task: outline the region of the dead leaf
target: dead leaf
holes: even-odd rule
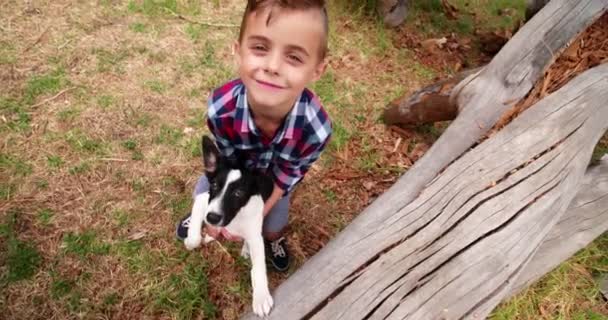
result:
[[[367,181],[363,183],[364,188],[368,191],[372,191],[371,190],[375,185],[376,183],[372,181]]]

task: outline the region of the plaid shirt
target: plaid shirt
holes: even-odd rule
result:
[[[248,106],[245,87],[240,79],[236,79],[225,84],[211,93],[208,102],[208,112],[207,125],[215,137],[218,147],[223,155],[234,160],[244,161],[245,168],[258,170],[272,175],[276,184],[287,193],[301,180],[313,162],[317,160],[330,138],[332,129],[330,120],[317,97],[310,90],[305,89],[284,121],[272,140],[265,138],[255,125]]]

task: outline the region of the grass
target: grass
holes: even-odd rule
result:
[[[17,211],[13,211],[8,213],[0,225],[0,239],[2,240],[0,248],[0,260],[4,262],[4,267],[0,269],[0,289],[11,283],[31,278],[37,272],[41,262],[42,258],[37,248],[33,243],[19,239],[19,232],[16,230],[18,219],[23,213]]]
[[[541,310],[552,319],[606,319],[606,307],[601,307],[601,300],[599,290],[594,278],[608,273],[608,234],[604,234],[585,249],[581,250],[573,257],[539,280],[533,287],[526,289],[523,293],[504,303],[494,311],[490,319],[496,320],[517,319],[532,319],[536,317],[537,310]]]
[[[207,286],[206,268],[199,257],[198,259],[189,259],[183,271],[170,274],[168,278],[151,289],[150,295],[154,297],[153,309],[167,310],[176,315],[181,319],[190,319],[200,317],[206,319],[215,319],[217,315],[216,307],[210,302],[207,296],[208,291]]]
[[[43,15],[29,15],[19,6],[8,4],[0,12],[0,21],[12,21],[0,35],[0,188],[0,310],[7,319],[57,318],[112,319],[235,319],[250,307],[251,291],[249,262],[238,257],[239,245],[225,242],[228,253],[215,244],[190,253],[174,237],[174,225],[192,206],[190,192],[201,170],[200,137],[205,131],[206,100],[211,90],[236,75],[230,46],[239,33],[237,29],[200,25],[175,18],[172,11],[195,20],[239,24],[243,1],[145,0],[117,1],[105,1],[37,3]],[[423,126],[410,130],[411,139],[403,139],[399,152],[392,152],[396,137],[377,120],[387,102],[449,73],[450,67],[419,59],[415,50],[403,46],[399,39],[409,34],[425,39],[452,35],[474,38],[476,29],[491,31],[513,24],[523,13],[522,1],[449,1],[459,9],[457,21],[445,17],[440,0],[414,1],[404,29],[386,29],[374,11],[376,0],[336,1],[330,2],[330,52],[328,70],[312,87],[332,119],[333,133],[329,148],[311,169],[293,197],[290,236],[295,271],[339,231],[345,228],[365,206],[405,170],[403,154],[410,154],[418,144],[429,144],[441,134],[442,127]],[[494,319],[600,319],[608,314],[598,298],[593,276],[606,272],[606,240],[604,236],[525,292],[495,310]],[[270,274],[271,290],[286,279],[286,275]],[[595,161],[608,147],[605,137],[596,148]],[[376,183],[370,190],[362,187],[362,181]],[[73,88],[54,99],[48,100],[67,88]],[[49,32],[40,38],[43,28],[50,26]]]
[[[110,245],[102,242],[98,240],[95,232],[91,230],[88,230],[82,233],[68,233],[64,235],[63,240],[64,252],[67,254],[72,254],[77,256],[82,259],[89,258],[94,255],[101,255],[109,253]]]

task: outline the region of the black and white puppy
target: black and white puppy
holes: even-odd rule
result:
[[[204,166],[210,186],[210,191],[195,196],[187,238],[183,241],[187,249],[191,250],[199,246],[202,241],[201,230],[204,222],[213,226],[226,228],[229,233],[244,238],[244,244],[241,252],[242,256],[251,258],[252,264],[251,275],[253,294],[253,310],[255,314],[261,317],[268,315],[273,305],[273,300],[268,287],[265,259],[264,244],[262,236],[263,214],[264,202],[272,193],[273,183],[270,177],[247,170],[221,156],[213,141],[208,136],[203,136],[202,143]],[[205,235],[205,243],[215,240],[209,236]]]

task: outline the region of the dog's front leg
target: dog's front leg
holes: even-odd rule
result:
[[[253,312],[260,317],[268,316],[273,305],[273,299],[269,292],[266,269],[264,247],[263,239],[260,233],[252,239],[250,239],[247,245],[251,256],[252,266],[251,274],[253,293]]]
[[[184,241],[185,246],[188,250],[192,250],[196,248],[201,244],[202,238],[201,231],[204,219],[204,216],[208,202],[209,197],[209,193],[205,192],[196,196],[194,202],[193,207],[191,213],[190,223],[188,229],[188,233],[187,237]]]

